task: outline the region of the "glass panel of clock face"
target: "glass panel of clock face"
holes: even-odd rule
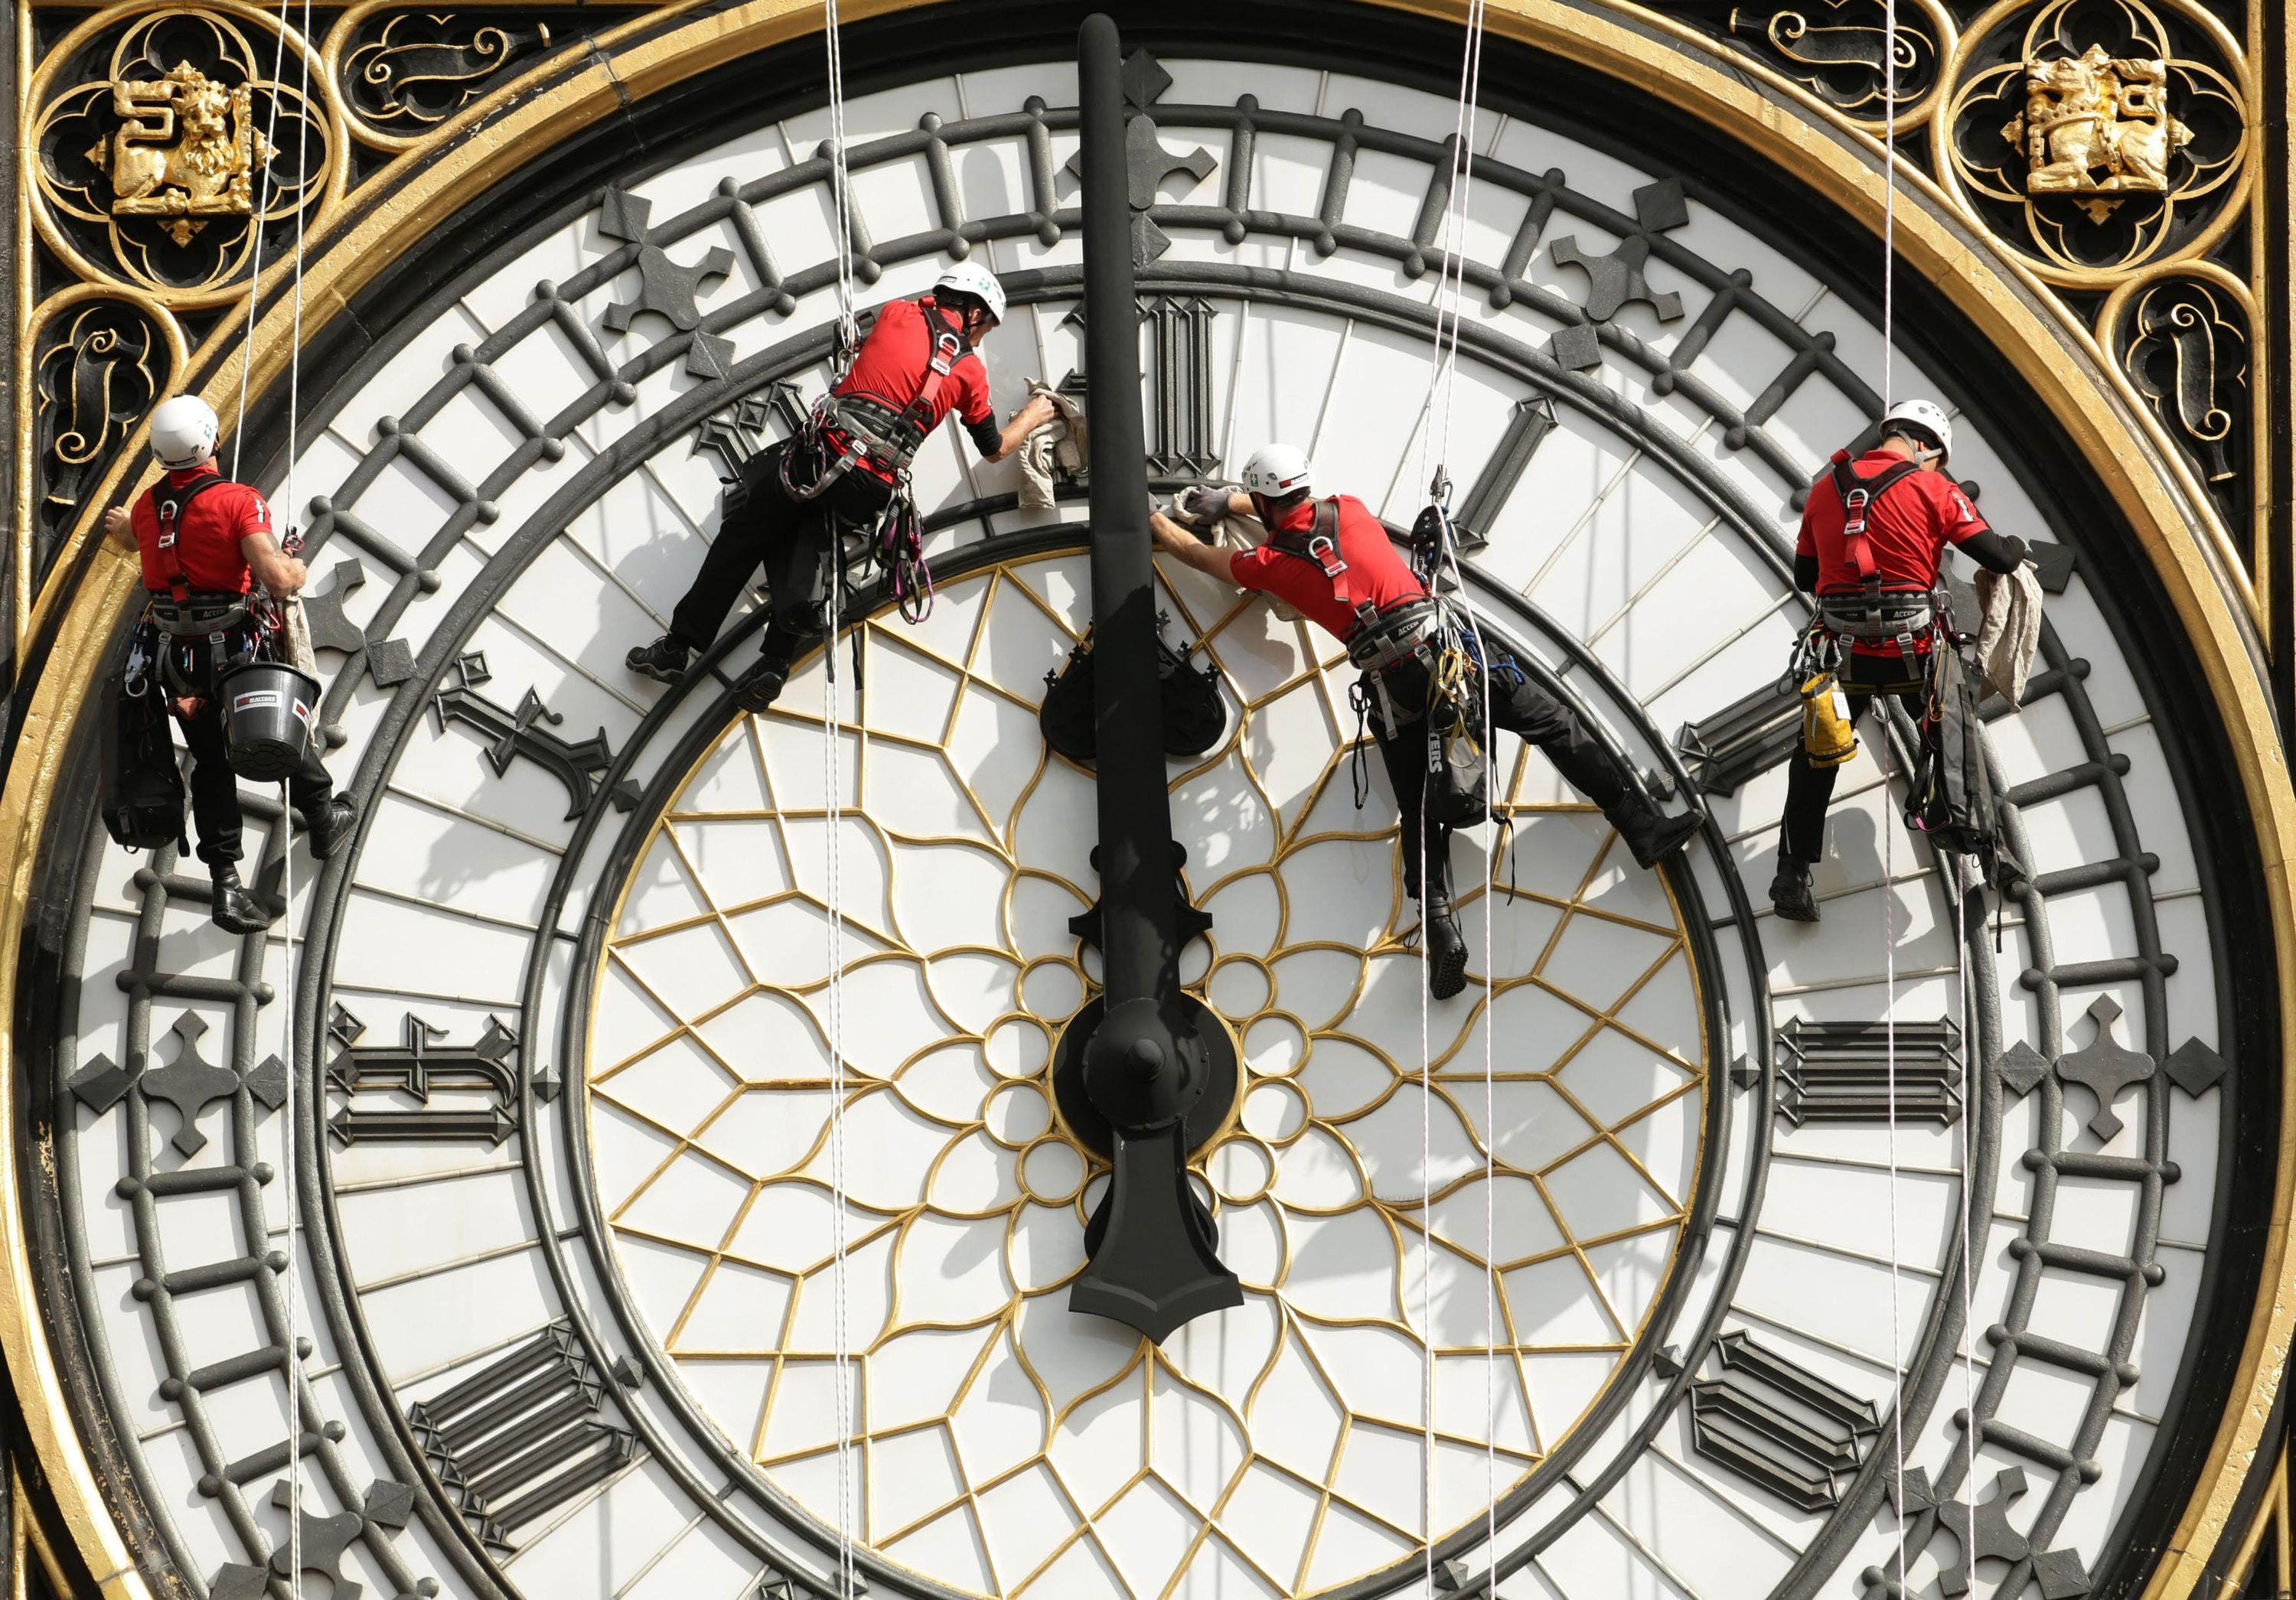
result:
[[[1239,1097],[1196,1168],[1247,1301],[1155,1347],[1065,1309],[1100,1180],[1044,1093],[1046,1054],[1097,972],[1068,922],[1095,898],[1093,775],[1046,751],[1034,710],[1086,622],[1081,495],[1021,511],[1018,471],[937,437],[916,468],[944,589],[925,625],[872,615],[833,745],[815,656],[767,717],[732,713],[745,636],[673,692],[628,674],[716,537],[727,463],[784,434],[826,383],[832,291],[777,290],[831,256],[816,113],[765,124],[569,213],[399,329],[381,362],[342,382],[276,497],[308,522],[332,768],[368,813],[356,850],[276,876],[277,811],[250,789],[250,879],[296,896],[268,940],[214,930],[195,864],[93,849],[74,890],[57,1158],[73,1298],[116,1434],[168,1558],[210,1586],[250,1582],[287,1527],[274,1487],[300,1471],[313,1515],[364,1511],[332,1570],[378,1594],[736,1596],[832,1593],[842,1530],[880,1594],[1185,1599],[1443,1592],[1499,1563],[1505,1597],[1839,1593],[1898,1554],[1881,1464],[1895,1443],[1947,1502],[1998,1498],[2054,1573],[2090,1570],[2172,1417],[2218,1187],[2217,969],[2190,835],[2150,707],[2077,562],[2054,594],[2035,696],[1988,733],[2038,887],[1964,943],[1935,861],[1901,826],[1874,730],[1841,778],[1816,930],[1767,915],[1784,749],[1759,726],[1800,615],[1786,560],[1796,490],[1869,414],[1878,333],[1807,268],[1659,173],[1516,116],[1486,112],[1464,250],[1510,286],[1472,297],[1449,406],[1431,407],[1432,275],[1412,244],[1453,108],[1371,78],[1170,53],[1150,111],[1169,152],[1141,329],[1159,472],[1222,479],[1271,438],[1308,448],[1319,482],[1407,527],[1439,462],[1472,532],[1467,592],[1670,806],[1698,792],[1715,825],[1669,877],[1644,874],[1540,757],[1499,744],[1513,835],[1458,841],[1473,984],[1426,1010],[1384,772],[1353,802],[1351,677],[1327,639],[1181,571],[1164,574],[1170,636],[1218,669],[1229,726],[1211,753],[1168,767],[1188,892],[1214,919],[1183,964],[1245,1062]],[[1037,382],[1081,390],[1079,241],[1030,212],[1072,203],[1071,67],[1021,62],[889,88],[850,108],[873,301],[929,285],[953,202],[1016,301],[984,351],[1003,414]],[[2020,486],[2012,445],[1961,418],[1952,466],[1999,528],[2078,550]],[[1962,1556],[1946,1530],[1907,1550],[1915,1591],[1936,1592]],[[678,281],[708,320],[685,332],[650,298]],[[284,1353],[300,1339],[301,1418],[290,1452]],[[835,1449],[840,1349],[858,1446]],[[282,1129],[294,1118],[305,1158],[291,1207]],[[1584,339],[1598,280],[1631,287]],[[285,1093],[291,996],[307,1069]],[[1611,258],[1650,245],[1631,285]]]
[[[1437,1532],[1478,1519],[1569,1433],[1618,1368],[1668,1276],[1694,1190],[1707,1098],[1697,972],[1674,901],[1585,802],[1524,800],[1501,857],[1463,847],[1461,916],[1482,936],[1472,1002],[1426,1007],[1414,903],[1402,898],[1390,806],[1354,806],[1345,654],[1325,636],[1197,580],[1162,601],[1233,701],[1230,736],[1171,784],[1192,896],[1214,919],[1182,964],[1242,1048],[1242,1092],[1201,1160],[1226,1259],[1249,1287],[1245,1306],[1194,1322],[1163,1346],[1066,1307],[1103,1180],[1046,1092],[1052,1045],[1093,988],[1096,964],[1069,923],[1091,905],[1092,774],[1043,750],[1035,704],[1089,623],[1081,554],[1006,562],[945,586],[925,626],[873,619],[837,751],[837,816],[824,804],[822,671],[816,660],[771,715],[730,724],[674,792],[621,900],[592,1014],[589,1129],[602,1207],[642,1315],[716,1421],[798,1503],[904,1564],[965,1590],[1009,1593],[1102,1555],[1132,1594],[1212,1592],[1236,1561],[1280,1590],[1332,1588],[1404,1560],[1423,1542],[1431,1425]],[[838,1449],[839,1352],[848,1354],[855,1449]]]

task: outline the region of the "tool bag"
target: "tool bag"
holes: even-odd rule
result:
[[[157,849],[173,842],[188,853],[184,830],[185,793],[162,701],[151,681],[131,668],[112,673],[104,690],[112,719],[111,736],[104,747],[102,816],[108,833],[116,843],[129,849]]]
[[[1810,767],[1824,768],[1841,766],[1855,755],[1857,746],[1854,726],[1837,674],[1822,671],[1801,683],[1798,690],[1803,704],[1803,748]]]
[[[1998,890],[2010,890],[2025,880],[2025,871],[2003,844],[1999,802],[1985,758],[1977,677],[1957,642],[1935,650],[1930,712],[1906,807],[1906,823],[1925,833],[1937,847],[1968,857],[1978,865],[1984,882]]]
[[[1488,768],[1485,744],[1473,708],[1461,705],[1456,696],[1438,696],[1425,719],[1427,769],[1421,803],[1425,818],[1447,827],[1471,827],[1480,824],[1488,816]]]

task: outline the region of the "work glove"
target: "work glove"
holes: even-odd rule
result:
[[[1227,514],[1230,492],[1225,486],[1196,485],[1182,489],[1175,501],[1176,519],[1200,529],[1210,527]]]

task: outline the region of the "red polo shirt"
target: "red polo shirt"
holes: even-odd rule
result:
[[[1378,609],[1422,597],[1426,593],[1380,521],[1357,497],[1333,496],[1338,510],[1337,546],[1357,603],[1367,599]],[[1318,562],[1267,546],[1233,554],[1230,572],[1242,587],[1271,593],[1344,642],[1359,625],[1352,606],[1341,603]],[[1280,518],[1283,529],[1305,530],[1313,525],[1316,502],[1310,498]]]
[[[918,398],[929,366],[938,327],[912,299],[896,299],[882,307],[838,393],[868,395],[900,408]],[[955,361],[933,398],[923,431],[929,434],[953,408],[967,424],[978,424],[993,417],[988,377],[980,357],[969,349]],[[931,304],[931,295],[922,297],[924,304]]]
[[[160,523],[155,499],[175,496],[203,478],[220,475],[210,466],[168,472],[153,490],[135,500],[130,515],[141,557],[143,585],[148,590],[169,592],[176,578],[177,562],[191,590],[239,595],[251,588],[251,574],[239,541],[250,534],[271,532],[270,509],[261,495],[251,487],[230,481],[202,492],[178,518],[176,546],[172,554],[160,550]]]
[[[1917,472],[1904,479],[1866,506],[1866,537],[1884,589],[1924,592],[1937,584],[1943,549],[1989,529],[1961,489],[1942,472]],[[1819,594],[1854,593],[1864,582],[1842,537],[1847,514],[1830,471],[1816,483],[1806,504],[1797,544],[1796,554],[1817,557]],[[1851,464],[1857,475],[1870,481],[1903,458],[1878,448],[1857,458]],[[1860,643],[1857,653],[1895,655],[1892,645]]]

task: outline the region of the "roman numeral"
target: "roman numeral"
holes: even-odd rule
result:
[[[636,1454],[635,1435],[600,1420],[607,1380],[595,1371],[568,1322],[559,1321],[442,1393],[409,1407],[407,1415],[417,1441],[443,1487],[488,1547],[503,1554],[512,1550],[512,1533],[609,1477]]]
[[[1211,334],[1216,311],[1210,301],[1200,296],[1152,294],[1139,299],[1140,318],[1149,325],[1151,344],[1146,367],[1150,386],[1147,411],[1147,463],[1152,477],[1206,478],[1220,464],[1212,421],[1213,373]],[[1061,393],[1081,396],[1089,390],[1089,375],[1080,360],[1056,386]],[[1061,325],[1083,327],[1087,309],[1081,299],[1062,320]]]
[[[1695,1381],[1691,1387],[1693,1448],[1806,1513],[1838,1506],[1843,1489],[1861,1462],[1860,1441],[1878,1433],[1881,1423],[1874,1406],[1819,1378],[1740,1331],[1724,1334],[1712,1347],[1718,1375]]]
[[[1489,531],[1543,440],[1558,424],[1552,400],[1545,396],[1532,396],[1514,403],[1505,431],[1461,505],[1454,523],[1462,552],[1480,549],[1488,542]]]
[[[1960,1031],[1952,1020],[1894,1024],[1862,1022],[1810,1022],[1799,1018],[1789,1021],[1779,1032],[1777,1111],[1792,1123],[1888,1121],[1892,1105],[1890,1065],[1895,1063],[1894,1109],[1899,1124],[1923,1120],[1948,1126],[1960,1117]]]
[[[475,727],[488,742],[485,756],[497,777],[506,773],[513,760],[522,756],[548,770],[565,788],[570,805],[562,821],[579,818],[589,805],[601,776],[612,765],[613,754],[603,727],[590,738],[572,743],[548,730],[563,722],[563,715],[550,711],[531,686],[515,709],[507,709],[475,692],[478,685],[491,680],[482,652],[472,651],[458,659],[459,686],[438,692],[433,703],[442,728],[452,720]],[[608,796],[617,809],[627,812],[637,801],[636,785],[626,780]]]
[[[406,1020],[403,1043],[392,1046],[359,1046],[354,1042],[365,1032],[365,1024],[338,1004],[329,1022],[329,1035],[340,1046],[326,1068],[328,1082],[352,1099],[329,1119],[330,1136],[345,1146],[364,1141],[422,1142],[475,1140],[500,1145],[515,1129],[515,1067],[510,1060],[517,1036],[493,1017],[477,1045],[439,1046],[444,1032],[409,1013]],[[432,1104],[433,1090],[477,1092],[486,1096],[485,1104]],[[418,1103],[357,1104],[361,1094],[406,1095]]]
[[[805,420],[808,409],[795,383],[780,379],[762,391],[750,393],[704,421],[697,429],[692,454],[711,451],[718,459],[718,476],[723,482],[736,481],[742,464],[767,446],[767,423],[778,419],[784,437],[794,433]]]
[[[1206,477],[1219,463],[1213,438],[1211,331],[1215,314],[1211,302],[1201,297],[1157,295],[1144,299],[1141,308],[1151,332],[1148,467],[1152,474],[1171,477]]]
[[[1780,693],[1775,682],[1765,682],[1736,702],[1702,720],[1685,724],[1677,734],[1677,748],[1699,790],[1705,794],[1727,796],[1757,775],[1788,759],[1801,738],[1801,702],[1796,694]]]

